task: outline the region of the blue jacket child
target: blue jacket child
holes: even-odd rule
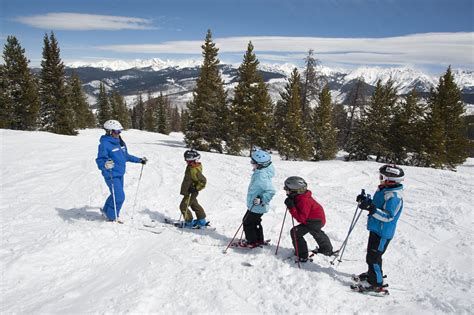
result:
[[[370,232],[368,241],[366,261],[368,266],[368,271],[359,275],[360,280],[366,280],[371,285],[367,289],[380,290],[383,286],[382,256],[386,250],[390,241],[394,236],[398,220],[403,210],[403,186],[401,182],[404,178],[404,173],[402,169],[394,165],[384,165],[379,169],[380,175],[380,184],[372,199],[359,195],[356,199],[361,209],[369,211],[367,224],[367,228]]]
[[[125,195],[123,187],[124,185],[123,181],[126,168],[126,162],[141,163],[146,164],[147,158],[139,158],[128,153],[126,145],[120,136],[120,134],[123,129],[119,121],[113,120],[107,120],[103,126],[106,131],[106,135],[101,136],[96,161],[98,167],[102,172],[105,181],[110,191],[110,195],[107,199],[101,212],[105,215],[108,221],[113,221],[117,220],[123,203],[125,199]]]
[[[243,219],[243,226],[246,238],[246,242],[241,242],[239,246],[252,248],[264,243],[264,238],[263,229],[261,223],[261,218],[268,210],[269,204],[276,192],[271,181],[275,174],[275,170],[272,164],[270,155],[266,152],[262,150],[253,150],[251,154],[251,162],[254,168],[254,169],[248,189],[247,198],[247,207],[248,209]]]

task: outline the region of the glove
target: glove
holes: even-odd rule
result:
[[[148,162],[146,161],[148,161],[146,157],[142,157],[144,158],[141,158],[140,163],[144,165]]]
[[[295,208],[295,203],[294,198],[290,197],[287,197],[284,202],[288,209]]]
[[[356,197],[356,202],[360,203],[360,202],[366,198],[366,195],[360,194]]]
[[[369,198],[365,198],[360,202],[359,207],[364,210],[368,211],[370,212],[368,213],[372,215],[374,212],[375,214],[376,208],[371,199]]]
[[[104,163],[106,164],[104,165],[107,170],[109,170],[113,169],[115,165],[114,166],[114,161],[112,160],[108,160]]]
[[[253,205],[258,205],[262,204],[262,201],[260,196],[258,196],[254,198],[253,201]]]
[[[190,189],[189,187],[188,192],[191,194],[199,192],[198,191],[194,186],[190,186]]]

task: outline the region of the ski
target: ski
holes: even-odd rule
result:
[[[358,292],[364,294],[381,297],[389,295],[389,292],[387,288],[385,288],[389,285],[385,285],[381,287],[365,286],[360,283],[357,283],[350,285],[351,290],[355,292]]]
[[[235,241],[230,244],[229,247],[239,249],[246,249],[250,250],[256,248],[263,248],[264,246],[268,246],[270,243],[270,239],[266,240],[262,243],[252,246],[250,246],[246,243],[240,240],[241,241]]]
[[[183,227],[183,222],[181,221],[165,218],[163,222],[163,223],[172,225],[178,228],[184,228],[190,230],[204,230],[215,231],[216,229],[216,228],[209,225],[209,221],[207,226],[194,226],[191,228]]]

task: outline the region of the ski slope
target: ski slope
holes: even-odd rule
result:
[[[455,172],[423,168],[405,167],[405,206],[395,237],[384,256],[384,271],[388,276],[390,296],[379,298],[351,292],[349,288],[351,274],[366,271],[365,250],[368,236],[363,215],[350,238],[342,264],[331,266],[328,258],[316,256],[313,263],[303,264],[301,269],[288,258],[292,251],[290,235],[291,219],[287,217],[278,255],[274,254],[285,211],[283,181],[290,175],[304,176],[316,198],[326,210],[327,223],[324,229],[337,249],[342,244],[355,210],[355,197],[363,187],[372,195],[377,185],[379,163],[371,162],[346,162],[339,160],[319,162],[299,162],[283,161],[273,155],[277,175],[273,182],[277,191],[268,213],[263,216],[264,237],[272,239],[273,245],[250,251],[229,249],[226,255],[223,251],[239,226],[245,210],[245,197],[251,174],[251,166],[248,158],[202,152],[202,162],[209,186],[198,197],[216,231],[181,230],[158,224],[157,235],[141,229],[142,225],[168,217],[178,219],[179,190],[184,170],[182,134],[173,133],[169,136],[132,130],[122,133],[131,154],[148,157],[149,163],[144,167],[136,204],[135,200],[141,165],[128,163],[125,179],[126,198],[121,215],[125,225],[103,222],[99,212],[109,192],[95,163],[99,137],[103,130],[82,130],[78,136],[65,136],[39,132],[0,130],[1,150],[1,183],[0,314],[7,314],[199,314],[263,313],[270,314],[339,314],[362,313],[435,314],[446,313],[473,314],[473,245],[474,159],[470,159]],[[308,234],[307,239],[310,248],[317,246]]]

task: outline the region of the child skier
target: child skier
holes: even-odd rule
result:
[[[198,203],[197,198],[199,191],[205,188],[206,182],[206,178],[202,172],[202,165],[199,161],[200,155],[196,150],[193,149],[185,151],[184,156],[187,165],[181,187],[180,194],[184,196],[179,206],[181,212],[184,218],[184,228],[199,228],[203,226],[207,226],[209,223],[206,219],[206,214],[202,206]],[[196,214],[196,220],[193,220],[192,212],[189,211],[189,205]]]
[[[241,241],[238,245],[242,247],[254,248],[264,243],[264,239],[263,228],[261,224],[261,218],[268,210],[269,204],[275,193],[276,192],[272,184],[271,179],[275,174],[275,170],[272,164],[270,154],[262,150],[258,149],[251,152],[251,163],[253,167],[253,172],[248,189],[247,198],[247,207],[248,209],[243,219],[243,227],[245,234],[245,240]]]
[[[126,145],[120,135],[123,128],[121,124],[116,120],[109,120],[104,123],[105,135],[101,136],[96,161],[98,167],[102,172],[102,174],[111,194],[107,199],[103,208],[101,211],[108,221],[115,221],[122,223],[118,218],[122,206],[125,199],[125,196],[123,188],[124,184],[124,176],[126,168],[126,162],[140,163],[144,164],[148,163],[146,157],[140,158],[134,156],[128,153]]]
[[[390,241],[393,237],[395,232],[397,222],[403,210],[403,186],[401,183],[404,178],[404,172],[401,168],[394,165],[383,165],[379,170],[379,174],[380,184],[372,199],[362,194],[358,195],[356,199],[360,208],[369,212],[367,224],[367,228],[370,232],[368,242],[366,260],[368,267],[368,271],[359,275],[359,280],[368,282],[369,286],[359,286],[360,291],[383,291],[383,283],[382,256],[386,250]]]
[[[300,224],[291,229],[290,234],[295,251],[299,261],[304,262],[308,261],[308,248],[304,237],[308,232],[313,236],[319,247],[317,252],[327,256],[333,255],[333,247],[327,235],[321,230],[326,221],[324,209],[312,196],[312,192],[307,189],[307,183],[303,178],[296,176],[292,176],[285,180],[284,186],[287,196],[285,203],[290,213]]]

